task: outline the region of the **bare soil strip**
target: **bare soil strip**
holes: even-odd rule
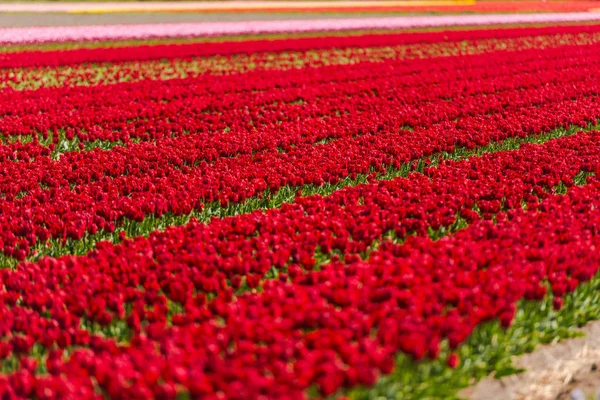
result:
[[[579,388],[590,398],[595,398],[600,384],[600,320],[584,326],[581,331],[585,336],[538,347],[534,352],[515,358],[515,367],[526,369],[523,373],[497,379],[491,376],[484,379],[475,385],[460,392],[460,396],[473,400],[557,400],[570,399],[570,394],[573,389]]]

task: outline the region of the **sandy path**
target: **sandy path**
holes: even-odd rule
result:
[[[515,365],[526,370],[521,374],[509,376],[498,379],[491,377],[485,378],[473,387],[463,390],[459,395],[474,400],[569,400],[572,389],[579,388],[590,398],[595,398],[600,382],[600,320],[588,324],[580,330],[586,335],[583,337],[570,339],[553,344],[539,347],[532,353],[515,358]]]
[[[343,18],[364,18],[364,14],[356,13],[328,13],[324,14],[314,13],[298,13],[292,12],[274,13],[262,12],[240,13],[141,13],[105,13],[91,14],[47,13],[0,13],[0,28],[44,26],[78,26],[101,25],[130,24],[149,24],[215,22],[258,21],[281,20],[295,20]],[[385,17],[386,13],[369,13],[369,17]]]

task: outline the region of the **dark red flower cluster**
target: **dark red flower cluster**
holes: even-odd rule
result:
[[[301,52],[337,48],[354,48],[377,47],[440,42],[460,42],[466,40],[506,39],[533,36],[564,34],[578,34],[595,33],[600,31],[600,25],[577,25],[575,26],[565,26],[467,30],[413,33],[352,35],[348,36],[335,35],[304,38],[291,38],[268,40],[248,40],[242,41],[155,45],[148,45],[68,50],[7,52],[0,56],[0,68],[15,68],[71,65],[80,63],[140,61],[148,60],[199,57],[216,55],[224,55],[266,53],[289,51]]]
[[[510,325],[518,298],[540,299],[546,293],[541,280],[548,279],[555,295],[562,296],[593,275],[599,266],[597,252],[588,251],[599,243],[600,185],[592,176],[587,186],[573,187],[574,177],[581,172],[600,174],[600,131],[553,140],[543,145],[527,145],[516,151],[501,152],[427,168],[422,174],[343,189],[327,197],[306,197],[282,208],[174,228],[116,245],[105,243],[86,256],[45,259],[0,272],[1,351],[4,359],[15,356],[21,364],[16,373],[0,378],[0,392],[27,397],[97,397],[96,390],[116,398],[174,398],[181,390],[202,398],[302,398],[304,389],[316,383],[323,394],[331,394],[343,386],[371,385],[379,374],[391,371],[396,351],[410,353],[414,358],[437,357],[441,339],[447,339],[453,349],[463,341],[477,324],[495,318]],[[452,225],[460,215],[472,225],[452,236],[433,242],[427,235],[428,229]],[[26,357],[36,345],[45,350],[47,375],[35,375],[35,362]],[[560,182],[570,189],[567,195],[552,194]],[[365,262],[360,258],[377,242],[379,246]],[[409,235],[404,245],[393,244],[389,237],[403,238]],[[326,263],[316,261],[320,254],[329,258]],[[453,357],[448,362],[455,366],[459,361]]]
[[[272,193],[285,186],[334,184],[349,176],[367,174],[442,151],[452,151],[458,146],[470,148],[511,137],[542,133],[561,126],[584,125],[600,118],[597,96],[600,88],[594,74],[600,61],[600,44],[450,58],[437,65],[420,60],[326,67],[310,70],[244,74],[225,77],[163,82],[144,82],[94,87],[64,88],[5,94],[1,130],[7,134],[55,131],[50,147],[43,146],[34,134],[32,144],[5,144],[0,149],[0,191],[5,198],[0,199],[0,247],[6,255],[23,260],[32,246],[49,238],[78,239],[101,230],[111,231],[125,219],[141,222],[146,216],[183,215],[202,208],[205,202],[237,203],[268,190]],[[58,132],[63,129],[67,139],[123,141],[127,146],[112,149],[62,153],[58,162],[47,155],[62,145]],[[146,141],[132,144],[133,139]]]
[[[430,58],[445,56],[472,55],[502,51],[512,52],[530,49],[588,45],[600,42],[600,32],[590,31],[585,33],[540,31],[540,36],[517,36],[502,38],[489,38],[464,40],[460,42],[438,42],[403,44],[381,47],[355,47],[294,51],[269,52],[226,55],[217,55],[206,57],[179,58],[139,61],[88,63],[55,67],[48,66],[11,69],[0,69],[0,89],[11,88],[19,90],[36,89],[42,87],[107,85],[122,82],[134,82],[144,80],[163,80],[188,78],[209,75],[226,75],[256,71],[280,71],[302,68],[316,68],[331,65],[345,65],[366,62],[383,62],[387,60],[400,60]],[[527,30],[520,30],[523,35],[532,34]]]
[[[225,130],[239,142],[254,144],[257,135],[273,138],[275,129],[281,147],[316,141],[329,137],[313,138],[308,127],[314,126],[316,119],[327,119],[328,126],[342,119],[357,118],[357,114],[369,111],[380,112],[382,107],[404,107],[401,122],[407,125],[425,125],[485,112],[489,113],[524,104],[543,84],[564,85],[589,79],[585,72],[596,67],[599,44],[587,46],[569,46],[548,50],[528,50],[509,55],[504,53],[446,58],[444,63],[432,63],[427,60],[398,61],[390,60],[384,63],[363,63],[350,67],[341,65],[286,71],[259,71],[225,77],[213,76],[162,81],[146,81],[105,86],[42,89],[33,91],[7,92],[0,96],[1,112],[0,129],[4,136],[30,136],[35,145],[52,134],[52,141],[56,146],[61,136],[68,140],[78,139],[83,142],[105,141],[130,143],[133,139],[146,141],[189,134],[200,135],[203,142],[212,140],[211,146],[227,147],[219,135]],[[493,95],[494,108],[482,110],[479,97]],[[290,141],[289,136],[305,135],[302,142]],[[524,90],[520,102],[513,105],[516,93]],[[217,149],[221,153],[232,155],[240,151]],[[489,63],[496,65],[497,69],[489,70]],[[253,146],[251,150],[256,151],[266,148]],[[541,94],[538,102],[546,99]],[[417,109],[406,110],[409,105]],[[577,75],[568,76],[573,70]]]

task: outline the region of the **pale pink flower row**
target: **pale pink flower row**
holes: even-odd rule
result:
[[[439,26],[474,25],[556,22],[575,22],[600,20],[600,12],[584,12],[578,13],[501,14],[453,15],[368,18],[302,20],[260,21],[214,22],[169,24],[111,25],[52,27],[0,28],[0,43],[18,43],[64,41],[127,39],[170,37],[209,36],[235,34],[322,31],[368,29],[394,29]]]

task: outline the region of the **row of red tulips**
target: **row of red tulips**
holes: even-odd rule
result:
[[[356,48],[392,46],[440,42],[459,42],[467,40],[506,39],[533,36],[564,34],[590,34],[600,32],[600,25],[567,26],[485,29],[413,33],[346,35],[325,36],[302,38],[291,38],[267,40],[245,40],[241,41],[152,45],[146,45],[68,50],[51,50],[10,52],[4,54],[0,60],[0,68],[11,68],[57,66],[96,62],[115,62],[197,57],[205,57],[215,55],[225,55],[282,52],[301,52],[337,48]]]
[[[286,121],[285,130],[276,129],[279,121],[285,117],[276,111],[254,131],[247,125],[228,133],[193,134],[104,151],[99,150],[64,154],[58,162],[41,156],[29,161],[3,161],[0,172],[5,178],[0,188],[5,197],[1,199],[0,246],[6,255],[22,260],[39,239],[43,244],[49,237],[78,239],[101,230],[112,231],[124,218],[141,222],[146,216],[183,215],[202,208],[205,202],[237,203],[268,190],[272,193],[285,186],[334,184],[347,177],[377,171],[441,151],[452,151],[457,145],[471,148],[510,137],[541,133],[562,126],[583,125],[598,119],[598,81],[593,78],[598,56],[596,45],[550,51],[550,57],[537,50],[514,54],[506,53],[447,59],[451,69],[433,68],[435,78],[422,78],[439,84],[425,96],[419,89],[398,91],[402,78],[389,77],[390,84],[385,84],[360,68],[347,68],[346,74],[358,76],[343,83],[353,98],[342,104],[326,93],[330,89],[343,98],[344,89],[333,89],[317,77],[314,81],[317,89],[309,101],[320,105],[315,109],[301,104],[295,121]],[[464,68],[470,62],[477,64],[493,62],[499,65],[499,74],[488,73],[477,67]],[[400,64],[390,63],[371,67],[407,70]],[[163,104],[158,100],[147,104],[147,112]],[[154,119],[145,129],[155,131],[160,124]],[[337,139],[323,144],[313,145],[319,139]],[[418,88],[418,79],[404,78]],[[540,71],[534,75],[530,72],[535,66]],[[94,94],[98,90],[80,89]],[[289,77],[305,75],[294,72]],[[406,125],[414,127],[413,131],[406,130]],[[306,123],[304,116],[314,118]],[[423,65],[415,60],[417,69]],[[515,64],[507,60],[524,61]],[[579,68],[568,69],[569,64]]]
[[[392,46],[374,47],[356,47],[362,38],[358,36],[356,46],[314,49],[301,51],[253,52],[246,54],[218,55],[203,57],[177,58],[142,61],[103,62],[58,66],[25,67],[0,69],[0,88],[13,88],[19,90],[49,87],[107,84],[145,80],[161,80],[202,76],[207,74],[222,75],[247,72],[254,70],[286,70],[300,68],[354,64],[362,62],[382,62],[388,60],[412,59],[487,53],[498,51],[515,51],[538,48],[553,48],[571,45],[597,44],[600,40],[600,31],[585,28],[583,33],[573,29],[553,29],[540,30],[518,29],[506,37],[496,38],[477,38],[482,34],[473,32],[474,39],[463,40],[459,42],[449,41],[401,44]]]
[[[372,384],[379,373],[391,371],[395,353],[402,350],[419,360],[426,355],[437,358],[440,340],[447,339],[454,350],[479,323],[498,317],[509,326],[518,298],[540,299],[547,293],[540,283],[547,278],[561,308],[560,297],[596,273],[599,256],[587,250],[598,243],[600,187],[596,180],[581,188],[571,187],[582,173],[600,173],[600,133],[592,132],[458,162],[446,162],[409,177],[348,188],[327,197],[311,196],[274,210],[212,221],[209,225],[193,223],[115,245],[105,243],[85,257],[66,257],[21,264],[15,271],[3,270],[0,275],[1,353],[4,360],[14,360],[16,372],[0,380],[4,393],[45,398],[97,397],[99,391],[113,398],[174,398],[179,391],[209,398],[301,398],[308,387],[316,384],[324,395],[344,387]],[[472,225],[453,236],[434,242],[426,232],[468,222]],[[565,197],[553,193],[558,184],[571,188]],[[406,243],[396,246],[391,239],[407,237]],[[363,262],[360,256],[370,252],[370,258]]]
[[[16,156],[22,158],[48,154],[51,148],[60,147],[60,139],[80,141],[81,145],[100,140],[130,144],[132,140],[157,140],[193,133],[192,140],[202,142],[206,155],[199,158],[208,160],[216,156],[229,156],[314,142],[341,136],[336,126],[345,124],[348,114],[356,115],[389,105],[411,107],[402,113],[400,123],[412,126],[423,126],[478,113],[481,106],[469,97],[485,95],[496,101],[494,110],[488,107],[487,112],[497,111],[519,98],[523,104],[543,85],[558,85],[590,79],[588,70],[595,67],[598,60],[598,45],[532,51],[517,53],[510,57],[503,55],[449,57],[444,63],[434,64],[419,60],[409,62],[363,63],[353,67],[339,66],[280,72],[260,72],[222,77],[208,77],[192,79],[143,82],[92,87],[56,88],[0,95],[1,112],[0,131],[6,136],[30,137],[31,143],[2,145],[4,157]],[[490,61],[498,67],[493,70],[487,68]],[[353,130],[343,129],[349,136],[357,133]],[[51,134],[52,147],[45,148]]]

